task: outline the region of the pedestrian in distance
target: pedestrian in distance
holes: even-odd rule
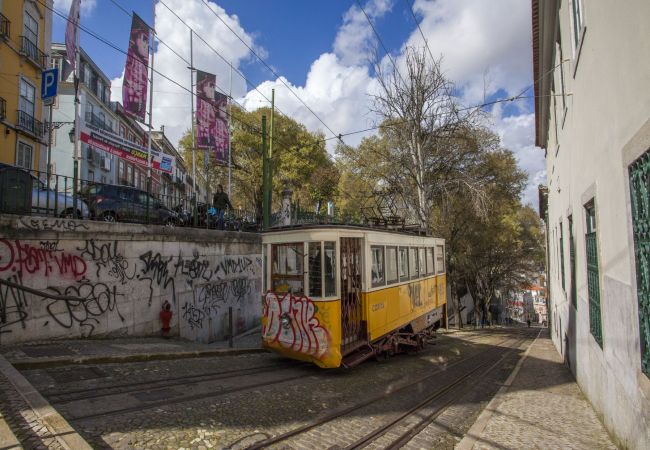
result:
[[[226,207],[232,209],[232,205],[227,194],[223,191],[223,187],[219,184],[215,193],[213,197],[213,207],[215,208],[216,212],[217,227],[220,229],[224,229],[224,218]]]
[[[165,300],[162,306],[162,309],[160,313],[160,319],[162,323],[161,333],[162,337],[168,339],[170,331],[170,324],[172,317],[173,313],[171,311],[171,306],[169,302]]]

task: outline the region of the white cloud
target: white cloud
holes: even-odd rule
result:
[[[90,15],[96,6],[96,0],[81,0],[81,14],[85,16]],[[54,9],[59,12],[67,14],[69,11],[72,0],[54,0]]]

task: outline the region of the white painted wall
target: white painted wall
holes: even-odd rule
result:
[[[549,197],[550,318],[554,323],[553,341],[567,359],[581,388],[604,420],[607,427],[625,448],[650,449],[650,380],[641,371],[639,323],[629,187],[627,171],[629,164],[650,148],[650,36],[647,25],[650,14],[650,3],[646,0],[628,0],[621,2],[582,0],[586,30],[581,49],[572,49],[570,1],[560,1],[559,20],[564,58],[571,60],[563,64],[566,98],[566,118],[561,109],[561,98],[556,96],[557,110],[552,103],[546,144]],[[586,229],[584,205],[591,199],[595,200],[600,272],[600,290],[603,325],[603,349],[595,342],[589,327],[585,235]],[[566,218],[573,214],[576,255],[577,310],[570,303],[569,231]],[[562,290],[559,244],[560,222],[563,228],[566,287]],[[561,94],[560,68],[554,70],[556,94]],[[540,72],[544,73],[553,67],[541,65]],[[536,95],[548,95],[552,92],[540,92]],[[542,39],[551,39],[555,37],[542,35]]]
[[[181,229],[169,230],[162,227],[42,218],[9,216],[0,218],[0,279],[18,283],[18,288],[0,284],[0,345],[39,340],[124,335],[154,335],[160,333],[161,325],[159,315],[163,302],[170,301],[173,311],[172,334],[203,342],[221,339],[229,332],[228,309],[232,308],[235,335],[259,325],[261,314],[262,264],[260,235],[207,230]],[[53,295],[71,296],[81,299],[56,299]],[[30,293],[26,288],[38,290]]]

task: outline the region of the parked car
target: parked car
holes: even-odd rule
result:
[[[18,213],[84,219],[89,217],[89,208],[81,198],[77,198],[77,206],[75,212],[73,196],[63,192],[58,192],[50,188],[29,170],[21,167],[0,163],[0,171],[3,175],[0,189],[1,203],[6,207],[8,212]],[[11,196],[9,198],[3,196]]]
[[[74,206],[74,199],[72,195],[48,189],[45,183],[33,175],[30,174],[32,178],[32,214],[82,219],[89,219],[89,209],[87,204],[79,196],[77,199],[76,212]]]
[[[167,226],[175,226],[180,224],[180,217],[176,212],[162,205],[160,201],[146,192],[129,186],[94,184],[85,185],[78,194],[88,203],[91,218],[111,222],[127,222],[161,224]],[[149,204],[147,217],[147,200]]]

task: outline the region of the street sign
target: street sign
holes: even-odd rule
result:
[[[54,69],[49,69],[42,72],[41,83],[41,98],[45,104],[52,104],[57,94],[58,80],[58,68],[52,68]]]

